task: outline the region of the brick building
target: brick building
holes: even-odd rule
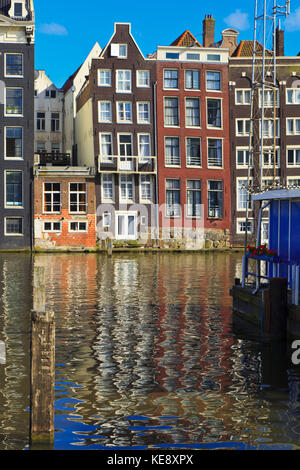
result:
[[[215,45],[214,36],[214,19],[208,14],[203,22],[204,48],[190,32],[186,31],[169,46],[159,46],[155,54],[157,83],[157,141],[158,163],[158,193],[159,197],[161,238],[165,244],[169,237],[171,245],[176,244],[181,247],[194,248],[230,246],[230,219],[231,215],[230,192],[229,100],[228,89],[228,49],[224,47],[223,40]]]

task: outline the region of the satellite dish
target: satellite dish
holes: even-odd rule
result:
[[[72,92],[75,92],[76,91],[76,87],[73,85],[71,89]]]

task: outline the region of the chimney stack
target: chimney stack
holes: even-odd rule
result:
[[[284,31],[279,28],[281,27],[277,27],[276,32],[276,56],[284,56]]]
[[[213,15],[205,15],[205,19],[203,21],[203,46],[205,47],[209,47],[213,45],[215,41],[215,19],[211,16]]]

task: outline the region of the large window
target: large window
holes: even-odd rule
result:
[[[18,77],[22,77],[23,75],[23,54],[5,54],[5,75],[7,76]]]
[[[114,199],[114,176],[111,174],[102,174],[102,199],[104,200],[113,201]]]
[[[51,132],[59,132],[60,130],[60,114],[58,113],[51,113]]]
[[[178,80],[179,75],[179,71],[177,69],[173,70],[169,69],[165,69],[164,72],[164,88],[167,89],[178,89],[178,85],[179,79]]]
[[[213,180],[209,180],[208,183],[208,217],[215,218],[222,218],[223,216],[223,182],[221,181]]]
[[[22,171],[12,170],[13,171],[7,170],[5,173],[5,181],[6,207],[23,207],[23,175]]]
[[[208,159],[207,161],[208,167],[222,167],[223,163],[222,139],[216,139],[208,138]]]
[[[134,188],[133,175],[120,175],[120,200],[123,201],[133,201],[134,197]]]
[[[61,187],[60,183],[44,183],[44,212],[49,213],[60,213],[61,209]]]
[[[108,122],[108,123],[112,122],[112,106],[110,101],[100,101],[99,104],[99,122]]]
[[[6,158],[22,158],[23,156],[23,131],[22,127],[6,127],[5,130],[5,154]]]
[[[221,72],[215,71],[207,71],[206,74],[206,89],[210,91],[220,91],[221,89]]]
[[[185,73],[185,88],[189,90],[199,90],[200,88],[200,71],[198,70],[186,70]]]
[[[200,106],[199,99],[197,98],[186,98],[185,104],[186,124],[187,127],[200,127]]]
[[[116,87],[117,92],[130,93],[132,89],[132,87],[131,70],[117,70],[116,73],[117,82]]]
[[[170,166],[174,165],[179,167],[180,163],[180,146],[179,137],[165,137],[165,165]]]
[[[180,216],[181,212],[180,199],[180,180],[178,179],[166,179],[166,215],[169,217]]]
[[[46,125],[46,119],[45,112],[37,112],[36,119],[36,130],[39,131],[45,131]]]
[[[187,180],[187,215],[189,216],[196,217],[200,217],[201,215],[202,194],[201,189],[201,180]]]
[[[202,164],[201,151],[201,138],[197,137],[189,137],[187,138],[186,139],[186,164],[189,166],[201,166]]]
[[[132,106],[131,102],[117,102],[117,121],[122,123],[123,122],[132,122]]]
[[[212,127],[219,128],[222,126],[221,109],[221,100],[219,99],[207,99],[207,123],[208,127]]]
[[[22,115],[23,113],[23,89],[21,88],[6,88],[6,104],[5,109],[6,111],[6,115]]]
[[[148,157],[151,155],[151,151],[150,134],[138,134],[138,155],[141,157]],[[150,161],[147,158],[145,159],[140,159],[140,162]]]
[[[164,120],[165,126],[179,126],[179,119],[178,98],[172,97],[170,98],[164,98]]]
[[[130,134],[120,134],[118,135],[119,143],[119,155],[124,156],[132,156],[133,154],[133,148],[132,135]]]
[[[87,193],[86,184],[84,183],[70,183],[69,190],[69,204],[70,212],[75,213],[85,213],[87,209]]]

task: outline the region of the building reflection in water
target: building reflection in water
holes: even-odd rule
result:
[[[56,312],[56,448],[103,446],[109,447],[199,444],[227,442],[229,446],[238,443],[256,447],[298,443],[299,372],[289,367],[284,345],[263,345],[232,333],[230,289],[240,262],[240,255],[220,254],[203,255],[186,254],[120,254],[109,257],[104,255],[80,254],[39,255],[34,258],[35,265],[45,266],[47,275],[47,308]],[[22,337],[29,327],[31,260],[19,261],[19,276],[13,275],[13,265],[16,261],[4,256],[0,261],[3,266],[1,284],[2,295],[0,340],[7,342],[9,361],[6,366],[0,366],[1,390],[0,403],[4,410],[0,418],[6,435],[11,440],[8,429],[12,427],[14,435],[17,423],[20,429],[19,438],[25,440],[26,430],[25,422],[28,397],[28,336]],[[20,402],[23,412],[18,414],[16,401]]]

